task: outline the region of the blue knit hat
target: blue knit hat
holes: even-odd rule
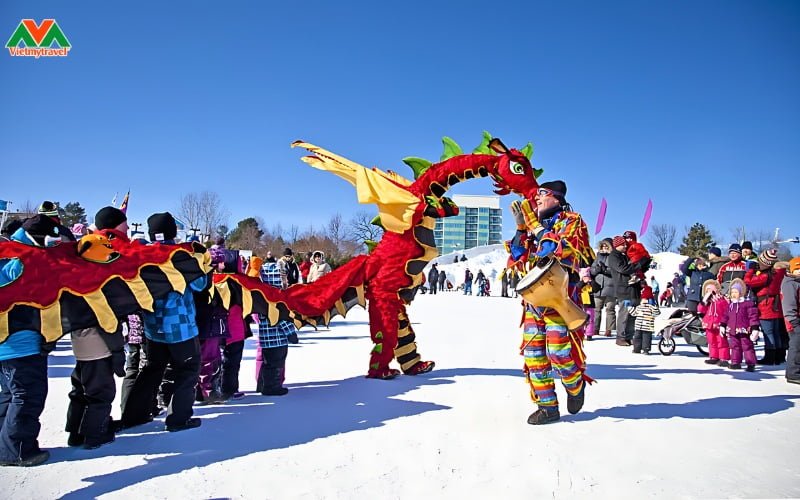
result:
[[[708,253],[710,253],[718,257],[721,257],[722,253],[720,248],[715,246],[713,246],[708,249]]]

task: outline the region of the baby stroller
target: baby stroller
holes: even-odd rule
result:
[[[659,331],[659,337],[658,348],[662,355],[667,356],[671,355],[675,350],[676,347],[675,336],[681,337],[690,345],[694,345],[700,353],[707,355],[707,338],[700,317],[693,313],[685,309],[678,309],[671,314],[667,325],[663,329]]]

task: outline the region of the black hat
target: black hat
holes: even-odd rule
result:
[[[548,189],[553,191],[555,196],[560,199],[564,199],[567,193],[567,187],[564,181],[558,180],[546,182],[540,185],[540,188]]]
[[[44,246],[46,237],[52,237],[57,238],[60,236],[57,223],[50,217],[44,214],[36,214],[38,215],[28,218],[22,223],[22,227],[35,241],[39,245]]]
[[[41,214],[51,217],[59,217],[58,206],[54,202],[50,201],[43,201],[41,205],[38,208],[36,213]]]
[[[95,220],[94,223],[98,230],[108,229],[112,229],[127,221],[127,215],[119,209],[112,206],[107,206],[100,209],[95,216]]]
[[[149,237],[151,241],[155,241],[174,240],[177,235],[177,226],[174,217],[168,212],[156,213],[150,216],[147,220]]]
[[[744,241],[741,245],[741,249],[748,249],[752,251],[753,249],[753,247],[752,242],[748,241]]]
[[[284,251],[283,254],[285,256],[292,256],[293,254],[293,253],[292,249],[287,247]]]
[[[741,254],[742,246],[736,243],[729,245],[728,253],[729,252],[736,252]]]
[[[721,257],[722,253],[720,248],[715,246],[713,246],[708,249],[708,253],[712,254],[718,257]]]

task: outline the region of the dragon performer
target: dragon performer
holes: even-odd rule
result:
[[[436,218],[458,215],[458,207],[444,195],[450,186],[467,179],[489,177],[493,179],[497,194],[504,195],[513,192],[532,201],[538,187],[536,175],[528,156],[533,152],[530,144],[521,151],[507,148],[501,141],[484,132],[483,142],[470,154],[463,154],[460,147],[449,138],[444,138],[445,152],[441,161],[434,164],[424,159],[410,157],[402,160],[414,170],[415,181],[408,180],[391,171],[384,172],[376,168],[370,169],[314,145],[300,141],[293,142],[293,147],[301,147],[313,153],[302,160],[315,168],[333,173],[351,183],[356,189],[359,203],[376,203],[379,213],[376,220],[385,230],[382,239],[372,247],[369,254],[358,256],[314,283],[292,286],[283,291],[264,286],[257,280],[239,275],[215,275],[215,283],[226,304],[241,301],[245,314],[252,311],[264,314],[274,323],[283,319],[294,321],[297,326],[327,324],[333,314],[343,314],[357,303],[368,308],[371,339],[374,344],[369,359],[368,378],[392,379],[401,373],[389,364],[396,358],[404,375],[413,375],[430,372],[435,362],[422,360],[418,352],[415,337],[406,309],[423,280],[422,271],[437,255],[433,231]]]

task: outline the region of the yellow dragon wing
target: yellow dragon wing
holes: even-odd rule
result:
[[[369,169],[365,167],[317,146],[301,141],[295,141],[291,147],[302,147],[313,154],[300,159],[314,168],[333,173],[352,184],[356,189],[358,202],[364,204],[372,203],[377,205],[382,224],[386,230],[397,233],[401,233],[411,228],[414,211],[421,202],[419,198],[402,187],[410,185],[411,181],[400,176],[393,172],[386,173],[377,169]]]

